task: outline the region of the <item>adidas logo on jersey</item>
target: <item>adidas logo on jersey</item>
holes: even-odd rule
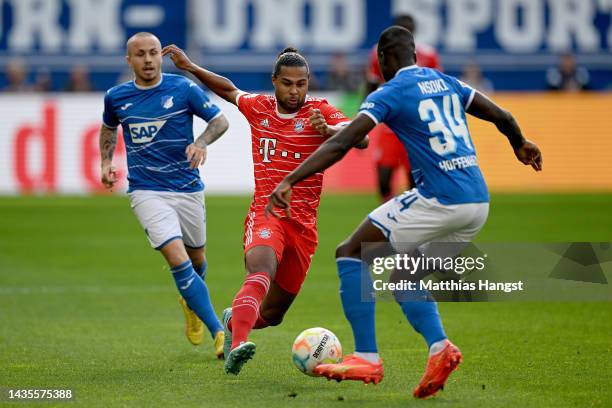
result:
[[[145,122],[137,123],[133,123],[129,124],[129,130],[132,142],[135,143],[145,143],[149,142],[154,139],[158,132],[163,127],[167,120],[162,120],[160,121]]]

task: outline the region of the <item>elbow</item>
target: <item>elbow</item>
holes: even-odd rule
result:
[[[369,137],[367,134],[361,141],[357,143],[354,147],[361,150],[366,149],[369,145]]]
[[[330,151],[336,159],[339,159],[345,156],[350,150],[353,146],[349,144],[338,142],[330,141],[332,142],[327,142],[325,143],[329,143]]]
[[[229,128],[229,122],[226,116],[224,115],[222,115],[223,121],[223,132],[225,133]]]
[[[224,114],[222,114],[214,120],[216,122],[216,126],[218,129],[220,134],[222,134],[226,132],[229,128],[229,122],[227,118]]]
[[[495,123],[498,127],[504,127],[508,125],[513,123],[515,120],[513,116],[509,111],[502,109],[499,113],[496,118]]]

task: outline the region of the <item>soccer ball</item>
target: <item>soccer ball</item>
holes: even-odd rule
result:
[[[302,372],[311,376],[317,376],[312,372],[316,366],[322,363],[327,364],[338,363],[342,356],[342,350],[340,342],[334,333],[324,328],[317,327],[304,330],[298,335],[293,344],[292,349],[292,359],[296,367]]]

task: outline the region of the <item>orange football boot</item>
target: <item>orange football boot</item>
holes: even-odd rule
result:
[[[429,357],[425,372],[419,383],[413,392],[413,396],[417,398],[426,398],[433,395],[438,391],[444,388],[444,386],[449,376],[458,366],[462,361],[461,350],[448,340],[445,340],[445,345],[443,349],[437,353]]]
[[[334,379],[339,382],[343,380],[351,380],[362,381],[366,384],[371,383],[377,384],[383,380],[384,375],[384,371],[381,358],[378,363],[373,363],[352,354],[345,356],[341,363],[333,364],[321,364],[314,368],[314,374],[328,378],[329,380]]]

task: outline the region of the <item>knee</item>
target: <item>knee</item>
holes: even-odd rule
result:
[[[198,266],[202,266],[205,262],[205,256],[203,251],[199,251],[197,252],[193,252],[189,253],[189,257],[191,260],[195,268],[196,264]]]
[[[346,240],[337,246],[336,251],[336,258],[346,257],[355,258],[360,258],[360,245],[356,245],[350,240]]]
[[[160,249],[161,254],[163,255],[170,267],[174,267],[178,266],[191,259],[186,252],[181,240],[176,239],[170,242],[161,248]]]
[[[196,271],[203,271],[204,269],[204,265],[206,262],[206,258],[205,260],[203,256],[202,258],[189,258],[191,259],[191,263]]]
[[[277,310],[263,310],[259,313],[261,313],[261,317],[267,322],[269,326],[277,326],[281,324],[283,320],[284,316],[284,312]]]

